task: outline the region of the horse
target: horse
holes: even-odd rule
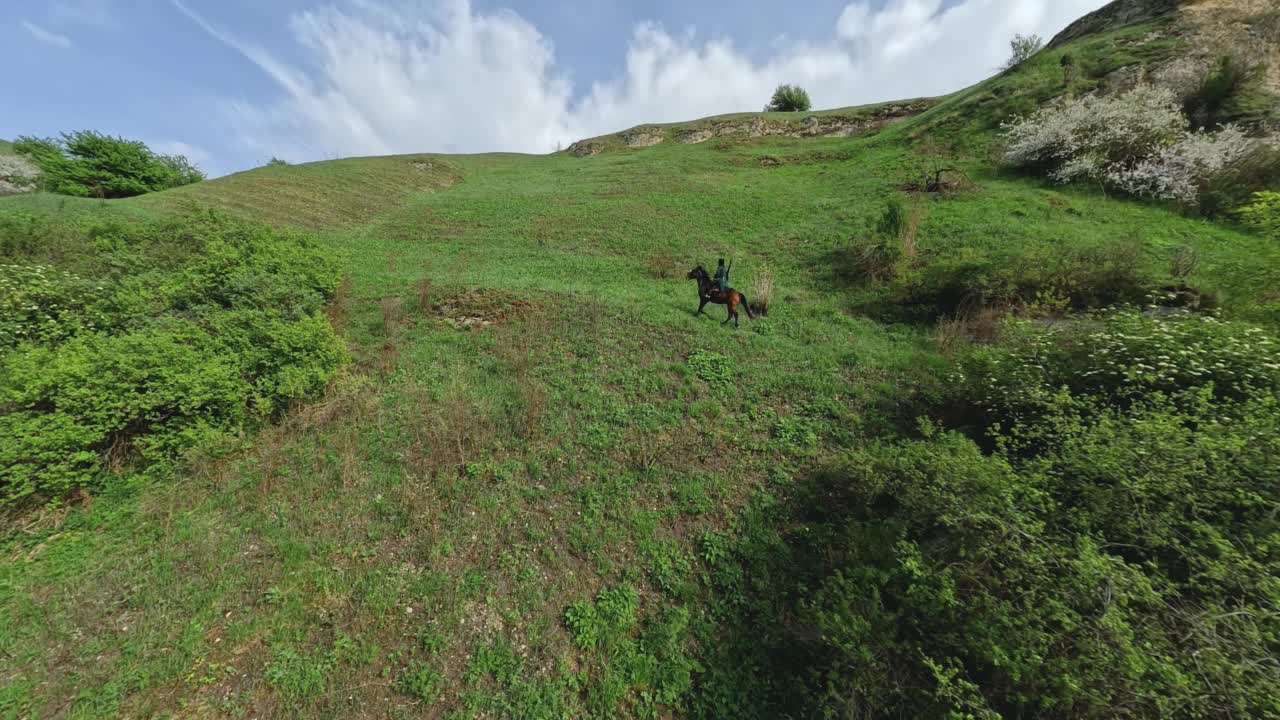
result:
[[[698,281],[699,299],[700,303],[695,315],[705,315],[704,307],[708,302],[727,306],[728,315],[722,325],[733,319],[736,329],[739,325],[739,316],[737,308],[740,304],[745,308],[750,319],[755,319],[745,295],[732,288],[722,293],[716,286],[711,277],[703,267],[699,265],[687,274],[687,279]]]

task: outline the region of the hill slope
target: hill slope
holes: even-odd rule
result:
[[[1054,374],[1033,388],[1031,370],[1059,361],[1038,329],[1090,332],[1103,321],[1066,312],[1178,293],[1271,337],[1280,321],[1280,244],[1256,234],[1081,187],[1061,187],[992,166],[999,121],[1060,95],[1122,81],[1134,64],[1163,65],[1186,51],[1165,11],[1075,27],[1032,63],[946,98],[791,117],[731,116],[589,139],[558,155],[401,156],[264,168],[170,192],[112,203],[41,196],[0,199],[0,220],[66,216],[103,226],[92,239],[110,250],[112,224],[206,208],[306,231],[343,256],[349,281],[328,312],[354,357],[323,398],[296,407],[257,436],[228,438],[158,472],[108,476],[88,494],[7,515],[0,574],[0,714],[37,717],[798,717],[838,711],[868,716],[1079,717],[1243,716],[1274,711],[1276,637],[1262,601],[1275,556],[1248,550],[1274,534],[1274,389],[1255,353],[1242,363],[1261,377],[1239,392],[1258,405],[1228,405],[1206,384],[1143,413]],[[771,296],[767,314],[735,329],[693,314],[699,297],[685,273],[720,256],[734,260],[733,284],[754,302]],[[948,193],[905,193],[901,188],[942,164],[963,171]],[[999,419],[1025,434],[988,434],[997,389],[1036,400]],[[1182,333],[1176,351],[1199,351],[1219,323],[1199,319],[1154,331]],[[1067,51],[1090,69],[1064,89],[1059,57]],[[1018,309],[1029,325],[1002,336],[992,318]],[[1116,334],[1146,337],[1141,314]],[[874,242],[897,217],[890,247]],[[994,357],[1005,369],[969,372]],[[1053,453],[1018,455],[1066,439]]]

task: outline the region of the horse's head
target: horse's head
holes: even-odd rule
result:
[[[706,270],[700,264],[687,274],[686,278],[692,280],[697,280],[708,277]]]

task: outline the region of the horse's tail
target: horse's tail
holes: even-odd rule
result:
[[[749,318],[750,319],[754,320],[755,317],[752,311],[750,302],[745,295],[739,291],[738,294],[747,313]]]

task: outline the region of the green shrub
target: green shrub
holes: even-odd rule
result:
[[[345,350],[321,311],[338,284],[338,264],[305,236],[234,222],[220,215],[202,214],[176,220],[144,224],[57,227],[54,221],[8,223],[81,251],[73,256],[78,271],[99,281],[44,266],[15,263],[0,266],[0,430],[0,504],[34,494],[55,494],[96,481],[108,463],[153,462],[268,419],[291,403],[318,394],[345,359]],[[50,254],[50,243],[42,243],[26,254],[14,249],[6,260],[26,260]],[[29,247],[19,240],[11,248]]]
[[[1244,224],[1257,230],[1265,235],[1280,240],[1280,192],[1268,191],[1254,193],[1252,202],[1239,210],[1237,214],[1239,218]]]
[[[1248,153],[1211,174],[1205,179],[1199,192],[1199,210],[1202,215],[1212,217],[1224,215],[1246,204],[1259,192],[1265,193],[1269,188],[1280,187],[1280,143],[1254,142]]]
[[[1061,298],[1072,308],[1082,310],[1145,302],[1160,285],[1141,265],[1140,247],[1126,242],[1117,242],[1103,246],[1035,252],[1011,256],[996,254],[933,257],[897,277],[890,287],[892,299],[898,304],[924,307],[937,317],[984,307],[1034,304],[1046,297]]]
[[[153,152],[144,143],[106,135],[92,131],[80,131],[71,133],[63,133],[60,139],[19,138],[14,145],[14,151],[29,158],[39,167],[43,189],[53,193],[84,197],[118,198],[134,196],[193,183],[204,179],[204,174],[186,158],[179,155],[161,155]]]
[[[24,341],[40,343],[56,342],[79,332],[89,332],[107,325],[108,321],[102,305],[105,286],[47,266],[0,265],[0,349],[11,348]]]
[[[1007,428],[1010,422],[1024,422],[1043,415],[1060,403],[1063,392],[1076,399],[1124,409],[1152,397],[1182,398],[1204,390],[1220,401],[1238,401],[1280,393],[1280,343],[1259,327],[1195,316],[1156,319],[1134,311],[1118,311],[1056,329],[1025,322],[1011,329],[1007,346],[977,350],[965,366],[964,376],[972,385],[972,401]]]
[[[578,647],[594,654],[597,666],[586,689],[587,704],[591,717],[604,718],[617,717],[620,705],[630,697],[636,715],[642,717],[660,717],[659,708],[675,706],[689,693],[697,666],[687,655],[689,613],[682,608],[671,608],[641,625],[638,620],[639,596],[633,588],[623,586],[600,591],[594,602],[584,601],[576,603],[565,612],[566,624]]]
[[[287,698],[297,701],[317,696],[327,687],[329,675],[334,670],[334,661],[331,653],[317,653],[310,655],[303,655],[292,649],[280,647],[276,649],[271,660],[266,667],[265,675],[268,682]]]
[[[687,359],[687,364],[696,376],[714,388],[725,388],[731,384],[733,377],[733,367],[731,359],[721,354],[703,350],[694,350]]]
[[[813,717],[1094,718],[1125,717],[1273,717],[1280,692],[1276,607],[1280,597],[1275,509],[1280,497],[1280,372],[1274,339],[1256,328],[1196,318],[1163,321],[1126,312],[1080,323],[1066,334],[1025,326],[1010,347],[982,351],[959,390],[982,415],[979,429],[993,449],[986,454],[970,438],[923,423],[919,441],[874,444],[848,453],[799,485],[788,503],[760,498],[736,522],[737,541],[708,555],[719,623],[703,639],[713,644],[693,702],[695,717]],[[1036,412],[1025,412],[1024,395],[1037,399]]]
[[[764,112],[808,112],[811,108],[811,101],[807,91],[798,86],[785,84],[777,87],[769,103],[764,107]]]
[[[396,684],[397,689],[404,694],[419,700],[427,702],[434,702],[440,694],[443,684],[443,678],[439,673],[423,663],[415,662],[402,671],[397,679]]]
[[[1184,110],[1194,129],[1215,129],[1227,123],[1234,123],[1257,126],[1270,119],[1276,99],[1266,91],[1266,66],[1230,56],[1222,56],[1206,74],[1199,86],[1184,102]]]
[[[842,259],[845,273],[853,279],[878,282],[896,279],[905,269],[905,264],[910,256],[909,249],[914,250],[914,237],[910,236],[911,221],[906,207],[901,198],[895,196],[888,201],[875,221],[872,231],[864,238],[853,241]]]

